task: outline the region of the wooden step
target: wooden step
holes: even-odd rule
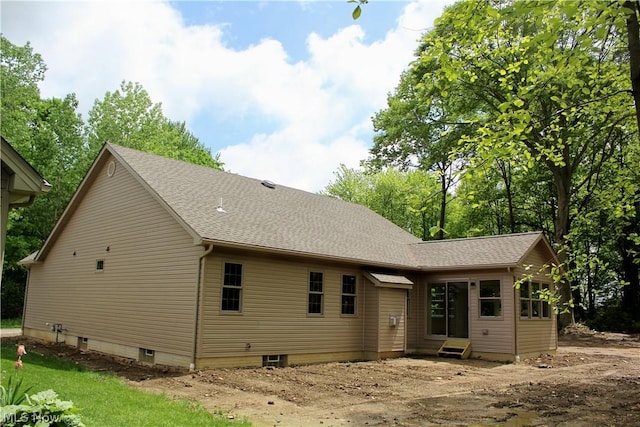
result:
[[[438,351],[438,356],[443,357],[454,357],[462,359],[466,359],[470,356],[471,350],[471,345],[470,341],[464,340],[446,340],[442,345]]]

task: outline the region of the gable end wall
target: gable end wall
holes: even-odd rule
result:
[[[194,245],[191,237],[147,190],[120,164],[116,164],[115,173],[110,178],[106,172],[112,159],[108,159],[96,172],[95,179],[51,248],[42,264],[36,264],[31,267],[24,321],[25,330],[49,331],[52,324],[62,324],[64,335],[88,338],[90,349],[92,340],[148,349],[186,356],[192,354],[198,259],[203,249]],[[96,272],[96,262],[100,259],[104,260],[104,271]]]

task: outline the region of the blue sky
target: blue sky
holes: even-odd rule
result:
[[[45,97],[76,93],[84,118],[96,99],[101,99],[107,91],[115,91],[123,80],[141,83],[170,119],[186,121],[189,128],[213,153],[220,153],[226,169],[232,172],[310,191],[319,191],[329,183],[341,163],[354,168],[367,156],[372,140],[371,116],[385,106],[386,96],[397,84],[400,74],[413,58],[418,39],[451,0],[385,1],[372,0],[364,8],[361,18],[354,22],[350,16],[354,6],[344,1],[173,1],[97,1],[67,2],[1,1],[2,34],[19,46],[30,40],[35,51],[42,55],[48,69],[41,91]]]

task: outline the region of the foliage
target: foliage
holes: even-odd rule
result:
[[[455,191],[463,215],[455,225],[456,233],[480,234],[524,231],[536,229],[545,231],[555,245],[564,271],[559,287],[563,303],[568,308],[581,303],[581,282],[586,268],[599,267],[596,275],[601,275],[603,265],[614,265],[613,246],[633,233],[625,230],[634,214],[639,182],[625,171],[637,139],[626,60],[625,14],[619,4],[560,1],[555,2],[486,0],[482,1],[461,1],[449,7],[424,36],[413,63],[389,98],[387,108],[376,115],[373,125],[377,132],[372,155],[373,161],[436,170],[440,177],[458,177],[459,185],[442,185],[442,201],[446,200],[448,192]],[[611,229],[616,233],[594,247],[593,233],[586,232],[593,222],[586,218],[605,218],[622,211],[629,213],[626,220]],[[593,256],[605,256],[610,258],[594,264]],[[573,321],[570,313],[560,318],[565,324]],[[614,195],[600,206],[605,194]]]
[[[146,90],[138,83],[126,82],[122,81],[120,89],[113,92],[107,92],[103,100],[97,100],[89,113],[86,128],[87,138],[92,159],[106,141],[140,150],[219,169],[222,169],[222,164],[217,157],[212,157],[209,149],[205,148],[195,136],[187,130],[186,125],[182,122],[174,122],[166,118],[162,112],[161,104],[152,102]]]
[[[189,401],[172,399],[166,395],[152,394],[130,387],[121,379],[113,375],[86,370],[83,366],[70,360],[42,355],[35,351],[29,351],[28,360],[21,372],[26,386],[35,386],[39,389],[56,389],[64,400],[71,400],[81,411],[82,421],[88,426],[113,427],[129,426],[148,427],[186,425],[215,427],[232,426],[246,426],[250,424],[241,420],[232,421],[211,414],[201,406]],[[8,344],[4,340],[1,349],[0,371],[13,370],[15,350],[15,345]]]
[[[598,308],[593,318],[587,320],[585,323],[589,328],[600,331],[608,331],[624,333],[640,333],[640,322],[634,322],[630,315],[622,310],[619,302],[611,301],[599,308]]]
[[[1,329],[10,328],[20,328],[22,325],[22,318],[20,317],[17,317],[13,318],[6,318],[0,319],[0,327]],[[4,306],[3,309],[4,311]]]
[[[335,173],[336,179],[328,184],[322,193],[347,201],[363,205],[386,218],[407,231],[425,240],[431,240],[440,229],[438,225],[438,211],[433,206],[433,200],[437,198],[439,191],[437,181],[432,175],[418,170],[405,172],[391,168],[381,171],[372,170],[360,171],[342,166]],[[430,232],[435,229],[435,233]]]
[[[72,402],[58,399],[58,395],[52,390],[47,390],[31,395],[26,395],[26,403],[18,404],[11,404],[0,408],[0,419],[3,420],[3,425],[9,427],[25,426],[44,427],[85,427],[77,414]]]
[[[361,5],[367,4],[369,0],[347,0],[348,3],[358,3],[352,12],[352,16],[353,20],[357,20],[361,15],[362,12]]]
[[[24,378],[21,376],[13,375],[9,375],[4,385],[0,385],[0,407],[3,407],[7,405],[20,405],[26,400],[27,394],[32,387],[27,387],[23,385]]]

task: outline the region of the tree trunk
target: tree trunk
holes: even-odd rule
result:
[[[625,279],[628,284],[623,290],[623,309],[632,316],[633,320],[640,321],[640,265],[636,261],[637,254],[640,249],[628,236],[632,233],[638,233],[640,228],[640,202],[635,201],[635,214],[630,224],[623,231],[621,246]],[[634,1],[626,1],[623,6],[631,10],[626,21],[630,62],[630,77],[633,93],[639,136],[640,134],[640,29],[638,21],[638,3]],[[636,198],[638,195],[638,190],[636,190]]]
[[[640,234],[640,222],[638,218],[640,215],[640,202],[635,202],[635,215],[627,226],[623,228],[623,233],[620,237],[620,246],[622,258],[622,263],[626,285],[623,287],[622,304],[622,308],[625,313],[629,314],[634,321],[640,321],[640,265],[638,259],[640,252],[640,245],[635,244],[629,236],[634,233]],[[640,193],[635,195],[640,198]]]
[[[439,221],[438,225],[439,229],[436,236],[436,240],[440,240],[444,239],[444,228],[446,216],[447,195],[448,189],[447,181],[446,168],[440,168],[441,188],[441,201],[440,208]]]
[[[628,47],[630,59],[630,75],[636,114],[637,124],[640,133],[640,30],[638,22],[638,3],[634,1],[626,1],[623,7],[630,9],[631,13],[630,12],[626,21],[628,41]]]
[[[555,241],[559,246],[558,258],[562,267],[565,271],[568,267],[568,253],[569,249],[566,237],[569,232],[569,197],[571,178],[571,174],[567,166],[559,167],[552,165],[551,168],[553,172],[554,180],[557,193],[557,211],[554,219],[555,231]],[[559,305],[560,311],[558,318],[560,328],[574,324],[575,320],[572,307],[573,301],[571,283],[564,277],[558,285],[560,297]]]
[[[511,233],[515,233],[516,231],[515,215],[514,214],[513,197],[511,185],[511,163],[507,161],[498,160],[497,163],[501,176],[503,182],[505,186],[505,191],[507,199],[508,207],[508,213],[509,229]]]

